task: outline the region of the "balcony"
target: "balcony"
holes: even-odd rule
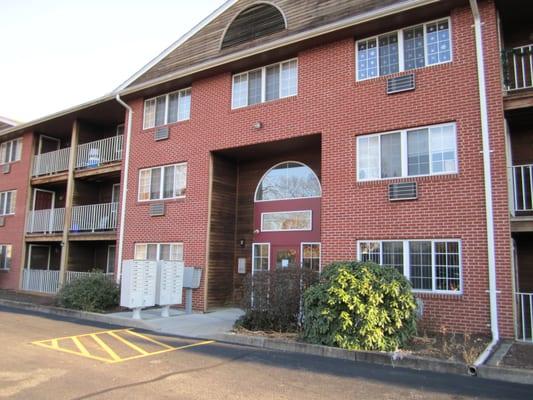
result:
[[[106,164],[119,161],[122,159],[123,140],[123,134],[87,143],[78,145],[77,152],[76,169],[96,168]]]
[[[65,208],[53,208],[55,209],[35,210],[29,212],[26,229],[26,233],[30,233],[51,234],[58,233],[63,231],[65,216]]]
[[[72,213],[71,232],[95,232],[115,230],[117,226],[118,206],[117,202],[97,204],[73,207]]]
[[[510,49],[503,50],[502,55],[504,82],[504,85],[509,92],[533,88],[533,44],[517,47]]]
[[[526,215],[529,213],[533,213],[533,164],[526,165],[512,166],[513,195],[514,211],[515,215]]]
[[[33,169],[32,174],[33,177],[37,177],[45,175],[50,175],[54,174],[68,170],[69,166],[70,148],[64,148],[62,149],[42,154],[36,155],[34,159]]]

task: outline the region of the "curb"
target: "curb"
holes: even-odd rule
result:
[[[232,333],[216,334],[215,339],[219,342],[242,345],[271,350],[290,352],[360,362],[441,373],[445,373],[468,376],[468,365],[464,363],[421,357],[403,353],[385,352],[355,351],[326,346],[296,342],[259,336],[250,336]],[[123,319],[103,314],[81,311],[4,299],[0,299],[0,305],[52,315],[139,329],[156,332],[149,324],[142,320]],[[499,367],[485,365],[477,367],[477,374],[479,378],[522,384],[533,385],[533,371],[497,366]]]

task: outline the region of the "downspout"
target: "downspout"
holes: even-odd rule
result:
[[[131,137],[133,109],[120,98],[120,94],[117,93],[115,98],[117,102],[127,109],[128,113],[126,136],[126,144],[124,156],[124,170],[121,200],[120,221],[119,234],[118,253],[118,258],[116,278],[117,283],[120,283],[121,277],[122,261],[124,234],[126,204],[128,188],[128,181],[129,161]]]
[[[477,2],[477,0],[469,0],[474,20],[474,26],[476,50],[478,80],[481,118],[482,148],[483,160],[485,195],[486,217],[488,264],[490,311],[490,317],[492,340],[483,352],[469,369],[469,373],[473,375],[477,375],[477,367],[483,364],[492,352],[499,339],[497,300],[496,277],[495,241],[494,232],[493,205],[491,168],[491,157],[487,99],[486,88],[482,30],[482,24]]]

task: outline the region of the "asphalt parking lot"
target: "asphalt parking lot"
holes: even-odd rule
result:
[[[0,398],[29,399],[184,399],[518,399],[532,399],[533,387],[466,377],[422,372],[318,357],[264,350],[207,341],[157,335],[132,329],[89,324],[81,321],[57,318],[0,307]]]

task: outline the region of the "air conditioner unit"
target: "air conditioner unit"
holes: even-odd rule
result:
[[[395,183],[389,185],[389,200],[391,201],[410,200],[417,199],[417,186],[416,182],[405,182],[403,183]]]
[[[3,173],[6,174],[10,173],[11,167],[11,165],[9,164],[4,164],[2,168]]]
[[[396,77],[387,79],[387,94],[392,94],[406,91],[415,90],[415,74],[409,74]]]
[[[154,134],[154,140],[157,141],[164,140],[169,138],[169,128],[167,127],[160,127],[162,128],[157,128]]]
[[[0,227],[6,226],[5,225],[5,218],[4,216],[0,216]]]
[[[150,211],[149,209],[150,215],[151,216],[164,216],[165,214],[165,204],[163,203],[155,203],[150,205]]]

